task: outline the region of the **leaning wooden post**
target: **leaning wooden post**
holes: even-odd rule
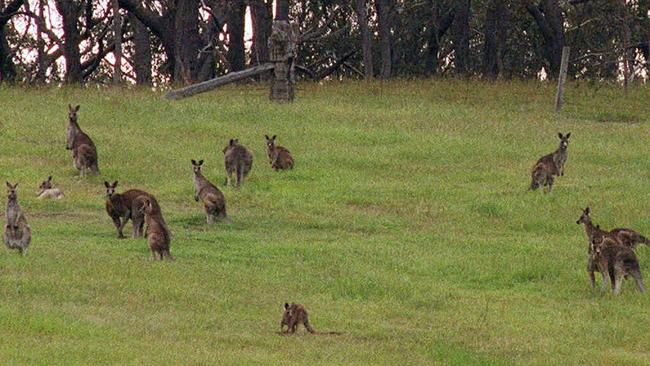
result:
[[[563,102],[564,86],[566,79],[567,75],[570,47],[564,46],[562,52],[561,64],[560,71],[558,77],[558,84],[555,103],[555,110],[558,114],[561,110]]]
[[[292,24],[285,20],[274,20],[272,26],[272,32],[268,42],[270,56],[270,60],[274,65],[274,76],[271,82],[270,99],[280,102],[288,102],[293,101],[295,93],[295,75],[294,60],[296,56],[296,46],[298,34],[298,30],[295,24]]]

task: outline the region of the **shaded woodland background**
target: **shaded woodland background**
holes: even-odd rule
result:
[[[110,83],[143,85],[188,84],[260,64],[268,60],[267,42],[274,16],[281,19],[288,18],[299,25],[301,35],[297,63],[298,74],[307,79],[422,77],[445,75],[489,78],[527,78],[555,77],[558,73],[563,45],[571,47],[569,77],[594,81],[646,81],[650,73],[650,0],[270,0],[0,0],[0,83]]]

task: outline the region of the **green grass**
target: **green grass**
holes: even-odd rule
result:
[[[553,85],[515,82],[493,84],[457,81],[397,81],[390,83],[301,84],[296,103],[280,106],[268,101],[266,86],[233,87],[178,102],[167,102],[154,92],[86,89],[0,89],[0,178],[19,183],[19,197],[35,236],[26,258],[5,250],[0,255],[0,364],[458,364],[646,364],[650,362],[650,295],[636,293],[632,283],[626,283],[620,297],[591,291],[586,273],[586,237],[575,221],[583,207],[590,204],[595,221],[605,227],[629,226],[649,235],[650,185],[650,88],[638,87],[625,98],[620,89],[569,85],[562,116],[552,113]],[[104,209],[103,180],[120,180],[119,190],[139,187],[157,195],[173,235],[174,262],[151,262],[145,240],[119,240]],[[80,181],[64,146],[68,103],[81,104],[80,125],[93,138],[99,149],[101,176]],[[205,226],[201,204],[194,202],[190,159],[205,159],[205,174],[224,191],[233,225]],[[529,170],[536,159],[558,147],[557,131],[572,132],[566,175],[557,179],[554,193],[528,192]],[[234,136],[253,150],[255,161],[251,176],[240,191],[224,187],[223,146]],[[278,336],[281,306],[285,301],[305,303],[315,329],[343,331],[342,336]],[[296,158],[296,170],[278,173],[271,171],[265,155],[263,134],[275,134]],[[38,183],[51,174],[67,196],[63,201],[41,201],[34,198]],[[650,273],[650,248],[637,249],[643,272]]]

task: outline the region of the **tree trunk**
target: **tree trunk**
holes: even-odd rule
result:
[[[152,60],[150,40],[150,33],[146,26],[134,16],[130,14],[129,21],[133,28],[134,53],[133,57],[136,75],[136,85],[143,86],[150,86],[152,79]]]
[[[429,0],[429,6],[431,10],[431,16],[428,24],[430,29],[425,60],[425,69],[427,74],[432,75],[437,72],[440,43],[440,41],[446,33],[453,22],[455,15],[454,8],[450,9],[444,17],[440,17],[440,10],[437,3],[432,0]]]
[[[366,0],[355,0],[355,8],[361,33],[361,42],[363,53],[364,75],[366,80],[371,80],[374,75],[372,53],[372,40],[369,25],[368,9],[367,8]]]
[[[275,0],[275,20],[284,20],[288,21],[289,19],[289,10],[290,6],[289,4],[289,0]]]
[[[452,25],[452,29],[454,50],[454,69],[456,74],[465,75],[468,73],[469,59],[469,44],[470,32],[469,25],[471,0],[456,0],[455,13],[454,21]]]
[[[392,72],[392,51],[391,28],[391,10],[394,0],[376,0],[376,5],[378,18],[378,22],[381,56],[382,60],[381,67],[381,78],[385,80],[390,79]]]
[[[648,74],[650,74],[650,20],[649,16],[650,8],[650,0],[639,0],[638,4],[639,34],[639,39],[640,39],[638,48],[640,52],[643,56],[645,61],[645,66],[647,70]]]
[[[629,23],[629,15],[627,6],[625,0],[619,0],[620,14],[622,30],[623,50],[623,74],[624,92],[627,96],[631,74],[633,71],[633,50],[630,46],[631,40],[631,35]]]
[[[113,79],[113,83],[117,85],[121,84],[122,80],[121,64],[122,62],[122,19],[119,6],[118,0],[112,0],[113,21],[113,31],[114,35],[115,49],[113,52],[115,60]]]
[[[16,76],[16,71],[13,63],[11,59],[11,51],[6,36],[5,27],[15,12],[16,12],[24,5],[24,0],[13,0],[4,8],[4,0],[0,6],[0,82],[6,81],[13,82]]]
[[[485,40],[483,54],[483,75],[488,78],[492,79],[496,79],[503,70],[503,55],[505,51],[507,38],[508,26],[508,13],[507,4],[501,0],[491,0],[487,9],[484,30]]]
[[[258,65],[269,61],[268,38],[271,33],[272,17],[272,1],[258,0],[249,0],[252,24],[253,37],[251,49],[251,65]]]
[[[184,0],[177,2],[174,23],[174,55],[175,59],[174,66],[174,80],[189,84],[196,81],[199,69],[198,60],[198,52],[201,45],[198,26],[199,12],[199,0]]]
[[[532,15],[536,22],[544,39],[544,52],[548,67],[551,75],[558,75],[561,61],[562,49],[564,46],[564,17],[559,5],[558,0],[542,0],[539,6],[532,4],[527,5],[528,12]]]
[[[79,48],[80,42],[80,33],[78,27],[80,8],[75,2],[66,0],[56,0],[56,6],[58,11],[62,18],[64,38],[64,55],[66,68],[65,77],[65,82],[69,84],[81,83],[83,79]]]
[[[228,52],[227,56],[230,66],[230,72],[243,70],[245,65],[244,29],[245,23],[245,15],[246,5],[244,0],[231,0],[228,5],[227,20],[228,46]]]
[[[35,81],[38,83],[44,83],[46,75],[45,44],[42,33],[45,31],[42,27],[43,23],[40,21],[44,19],[44,14],[45,0],[37,0],[37,14],[38,20],[35,22],[36,26],[36,36],[37,58],[37,69],[35,77]]]

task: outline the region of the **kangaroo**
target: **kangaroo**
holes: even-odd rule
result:
[[[564,176],[564,166],[568,157],[568,142],[571,132],[564,135],[562,133],[558,133],[560,140],[560,144],[557,150],[550,154],[544,156],[539,159],[534,166],[531,173],[531,181],[530,190],[535,190],[541,186],[547,187],[547,192],[551,192],[555,176]]]
[[[601,289],[605,290],[608,282],[611,282],[612,290],[614,295],[618,295],[621,289],[622,281],[629,276],[633,276],[638,291],[642,293],[645,291],[643,283],[638,260],[633,250],[626,246],[620,245],[609,237],[606,237],[601,240],[593,240],[591,243],[591,257],[593,257],[594,268],[602,274],[602,280]]]
[[[327,335],[340,335],[340,332],[317,332],[310,324],[308,318],[308,314],[304,306],[299,304],[293,303],[290,305],[285,302],[283,315],[281,321],[281,328],[280,333],[285,335],[288,334],[293,334],[296,332],[298,325],[303,324],[306,330],[312,334]],[[284,330],[284,326],[287,326],[287,331]]]
[[[170,246],[171,236],[163,218],[160,208],[155,200],[148,196],[141,196],[136,199],[142,202],[139,208],[140,214],[144,215],[147,228],[147,241],[152,254],[152,259],[155,260],[159,258],[161,261],[166,258],[170,260],[174,259],[170,252]]]
[[[66,149],[72,151],[75,168],[80,171],[80,177],[85,177],[87,169],[96,175],[99,174],[97,150],[94,143],[90,137],[82,131],[77,122],[77,113],[81,107],[79,105],[73,107],[69,104],[69,123],[67,131],[67,136]]]
[[[293,169],[294,163],[293,159],[289,151],[285,148],[281,146],[275,145],[276,135],[271,138],[265,135],[267,147],[267,153],[271,167],[277,171],[281,169]]]
[[[583,211],[581,217],[575,222],[578,224],[584,224],[586,232],[590,243],[594,239],[600,240],[601,238],[606,236],[611,238],[618,243],[629,247],[633,249],[639,244],[644,244],[650,246],[650,240],[633,229],[625,228],[616,228],[610,231],[602,230],[599,225],[594,226],[590,217],[590,208],[586,207]]]
[[[253,160],[253,155],[247,148],[240,144],[237,139],[230,139],[229,144],[223,149],[225,166],[227,177],[226,185],[232,185],[232,174],[236,173],[236,185],[238,188],[247,176],[252,168]]]
[[[118,238],[121,239],[125,238],[123,232],[123,228],[130,219],[133,221],[133,239],[143,235],[144,217],[142,210],[139,210],[144,202],[135,200],[141,196],[149,197],[154,208],[160,209],[155,197],[144,191],[136,189],[131,189],[119,194],[115,191],[119,181],[116,181],[111,184],[106,181],[104,183],[106,190],[106,211],[111,218],[117,230]]]
[[[31,240],[31,231],[24,214],[18,202],[17,193],[16,189],[19,183],[12,185],[8,182],[6,182],[8,192],[6,214],[7,223],[4,228],[3,240],[8,249],[17,249],[21,255],[25,255]]]
[[[52,176],[49,176],[48,179],[42,182],[39,187],[39,192],[36,197],[40,199],[47,198],[53,198],[60,199],[64,198],[64,194],[61,189],[53,186],[52,180]]]
[[[206,215],[207,224],[212,224],[217,219],[230,223],[230,220],[226,213],[226,206],[225,197],[221,191],[204,177],[201,171],[203,162],[201,159],[198,163],[192,159],[191,162],[193,166],[195,193],[194,198],[197,203],[200,199],[203,202]]]

